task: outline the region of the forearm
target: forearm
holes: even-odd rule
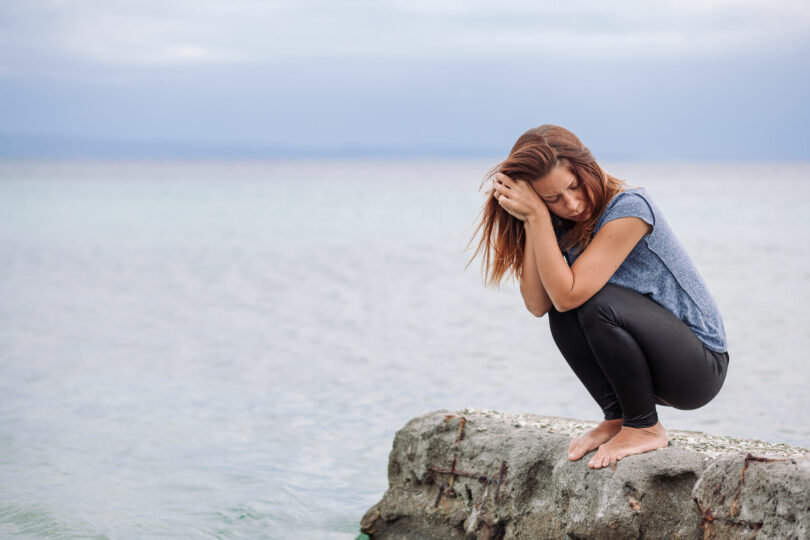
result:
[[[537,275],[541,282],[541,287],[551,303],[558,311],[567,311],[573,307],[574,275],[571,268],[567,263],[559,247],[549,215],[545,213],[531,214],[526,222],[527,240],[531,240],[531,247]]]
[[[538,271],[537,263],[535,259],[534,244],[530,227],[524,223],[525,236],[524,255],[520,278],[520,291],[527,309],[533,314],[540,317],[547,313],[552,308],[552,303],[544,287]]]
[[[604,224],[591,240],[572,266],[568,265],[559,247],[547,205],[526,181],[517,182],[500,173],[496,176],[500,182],[495,185],[499,204],[511,213],[525,219],[526,237],[525,261],[535,261],[536,275],[524,266],[526,277],[521,283],[527,303],[537,301],[539,291],[543,291],[557,310],[566,311],[579,307],[603,287],[644,236],[652,232],[652,225],[639,217],[633,216],[617,217]],[[536,276],[540,277],[540,285],[536,284]]]

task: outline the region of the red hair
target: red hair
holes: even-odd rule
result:
[[[551,215],[556,227],[561,233],[560,247],[563,251],[575,247],[584,249],[590,241],[598,219],[613,196],[622,190],[623,182],[607,174],[598,164],[591,153],[573,133],[561,127],[547,124],[528,130],[517,140],[506,159],[487,173],[482,184],[492,181],[495,174],[500,172],[515,180],[532,181],[546,176],[559,165],[571,171],[584,187],[587,217],[584,221],[574,222]],[[481,238],[470,261],[483,252],[482,269],[486,285],[498,285],[505,275],[520,276],[523,263],[525,235],[523,223],[503,209],[491,194],[483,206],[480,221],[470,242],[481,232]]]

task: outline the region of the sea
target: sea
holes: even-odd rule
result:
[[[179,161],[0,161],[0,538],[87,538],[356,539],[362,514],[380,499],[387,486],[387,461],[395,432],[413,417],[439,409],[473,408],[598,420],[601,413],[553,345],[546,321],[527,312],[513,281],[488,289],[468,247],[484,198],[480,182],[498,159]],[[647,189],[687,249],[720,306],[729,340],[730,368],[724,388],[712,402],[695,412],[658,408],[665,427],[810,447],[810,241],[810,162],[618,162],[602,163],[611,174]]]

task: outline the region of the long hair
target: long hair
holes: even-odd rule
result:
[[[506,159],[487,173],[481,185],[491,183],[495,174],[500,172],[515,180],[524,180],[528,182],[544,177],[558,166],[563,166],[570,170],[583,185],[586,204],[587,219],[577,222],[551,215],[558,234],[561,251],[575,248],[584,249],[591,240],[597,220],[613,196],[622,190],[623,182],[609,175],[599,166],[591,153],[573,133],[561,127],[547,124],[529,130],[519,137]],[[481,211],[479,223],[469,244],[481,233],[477,247],[469,262],[482,252],[482,271],[486,285],[498,285],[507,274],[520,278],[523,263],[525,235],[524,224],[501,207],[494,195],[490,194]]]

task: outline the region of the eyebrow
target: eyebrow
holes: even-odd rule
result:
[[[559,197],[559,194],[557,194],[550,196],[540,194],[540,197],[546,199],[553,199]],[[575,176],[571,183],[570,182],[566,189],[569,189],[580,180],[576,177]]]

